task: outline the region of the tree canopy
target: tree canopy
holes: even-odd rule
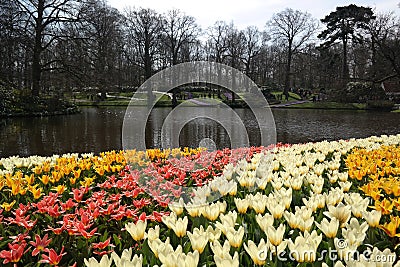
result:
[[[288,9],[275,13],[270,19],[266,18],[266,25],[264,29],[252,25],[242,29],[232,22],[218,21],[205,30],[201,28],[195,18],[177,9],[161,13],[154,10],[137,7],[126,8],[123,12],[108,5],[107,0],[0,0],[0,84],[5,85],[3,91],[12,98],[14,92],[33,99],[37,96],[69,96],[76,92],[81,92],[91,99],[96,93],[106,97],[106,92],[123,92],[132,91],[157,72],[176,64],[192,61],[205,60],[226,64],[245,73],[260,87],[287,92],[291,89],[316,92],[321,91],[334,93],[345,89],[348,82],[370,81],[377,83],[393,77],[400,77],[400,27],[399,18],[393,14],[375,17],[372,8],[354,5],[340,6],[321,20],[325,27],[320,30],[318,21],[306,12]],[[0,96],[0,104],[5,98]]]
[[[341,41],[343,46],[342,79],[347,80],[349,76],[349,71],[347,61],[347,51],[348,45],[351,40],[362,40],[360,30],[367,29],[368,23],[375,18],[372,8],[368,7],[359,6],[353,4],[339,7],[320,21],[326,25],[326,29],[319,34],[317,37],[326,41],[321,46],[322,48],[331,46],[333,44],[337,41]]]

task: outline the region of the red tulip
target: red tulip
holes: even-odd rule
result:
[[[20,244],[16,243],[14,244],[10,244],[9,242],[8,246],[10,250],[2,250],[0,253],[0,258],[2,258],[4,259],[3,264],[6,264],[10,262],[12,263],[16,263],[19,262],[24,253],[28,251],[29,249],[25,251],[24,250],[27,244],[25,241]]]
[[[63,253],[64,249],[64,245],[61,250],[60,254],[57,254],[55,250],[46,248],[45,251],[46,253],[47,251],[48,255],[42,254],[42,260],[39,261],[39,263],[47,263],[51,265],[58,265],[60,262],[62,258],[66,253]]]
[[[116,247],[112,244],[110,244],[111,237],[108,238],[108,239],[103,242],[95,243],[93,243],[93,248],[97,249],[101,249],[102,250],[108,246],[112,247]]]
[[[46,234],[43,238],[42,240],[39,235],[35,235],[35,242],[31,241],[29,243],[33,246],[36,248],[32,251],[32,256],[36,256],[39,252],[46,250],[45,249],[50,243],[52,239],[48,239],[48,234]]]
[[[61,208],[63,212],[67,211],[76,206],[77,206],[77,204],[73,202],[72,198],[69,199],[64,203],[59,204],[61,205]]]

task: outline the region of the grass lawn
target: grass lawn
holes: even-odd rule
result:
[[[75,102],[79,106],[128,106],[130,102],[130,98],[133,93],[110,93],[110,95],[118,97],[108,97],[106,100],[97,102],[87,99],[86,95],[81,94],[77,96],[75,100],[71,99],[71,102]],[[328,102],[323,101],[319,102],[310,102],[290,105],[283,108],[293,108],[316,109],[336,109],[359,110],[366,110],[366,103],[348,103]],[[160,97],[155,106],[160,107],[170,107],[172,103],[171,99],[166,94],[156,93],[156,97]],[[299,95],[289,91],[289,101],[286,101],[284,96],[280,103],[283,104],[290,102],[302,100]],[[216,100],[219,100],[215,94],[214,100],[207,98],[196,98],[201,94],[194,92],[193,95],[195,100],[207,103],[212,103]],[[239,99],[244,96],[239,93],[239,96],[235,101],[234,107],[241,107],[245,105],[244,99]],[[200,106],[195,103],[184,100],[178,100],[178,104],[185,102],[185,106]],[[134,96],[136,98],[145,100],[146,96],[145,94],[138,94]],[[283,93],[280,91],[271,92],[276,98]],[[146,101],[137,101],[134,105],[146,105]],[[400,113],[400,110],[396,110],[392,112]],[[252,101],[259,102],[253,99]],[[224,101],[227,105],[226,101]]]
[[[76,99],[71,99],[71,103],[72,102],[79,106],[128,106],[130,102],[133,95],[132,93],[124,93],[118,94],[114,93],[110,93],[111,96],[120,96],[118,97],[109,97],[105,100],[101,101],[92,101],[87,99],[83,94],[77,95]],[[171,102],[170,98],[166,95],[161,94],[159,93],[155,93],[156,97],[160,97],[156,105],[157,106],[170,106]],[[146,100],[146,94],[136,94],[134,98]],[[146,101],[137,101],[134,105],[146,105]]]
[[[363,104],[357,103],[348,103],[328,102],[309,102],[307,103],[295,104],[287,107],[290,108],[304,108],[325,109],[349,109],[362,110],[366,108],[366,104],[362,103]]]
[[[298,94],[291,92],[289,92],[289,99],[290,100],[286,101],[284,94],[281,101],[280,99],[281,103],[285,103],[289,101],[302,100],[302,99]],[[283,94],[282,91],[275,91],[270,93],[274,95],[277,100],[278,98],[278,96]]]

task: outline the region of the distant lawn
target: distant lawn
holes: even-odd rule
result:
[[[306,103],[296,104],[289,106],[286,107],[291,108],[301,108],[328,109],[345,109],[362,110],[366,108],[366,104],[365,103],[359,104],[361,103],[348,103],[328,102],[308,102]]]
[[[291,92],[289,92],[289,100],[287,101],[286,100],[285,96],[282,91],[274,91],[270,93],[274,95],[276,99],[278,99],[278,95],[282,95],[282,99],[281,101],[280,99],[281,103],[287,103],[285,102],[292,101],[302,100],[302,99],[298,94]]]
[[[131,100],[123,100],[117,99],[119,100],[108,100],[96,102],[97,101],[76,101],[75,104],[79,106],[128,106],[130,101]]]

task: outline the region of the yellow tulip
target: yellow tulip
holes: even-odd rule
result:
[[[19,181],[16,181],[12,183],[11,187],[11,191],[13,195],[18,195],[22,189],[20,184]]]
[[[80,177],[81,173],[82,170],[80,169],[76,170],[73,171],[74,175],[75,180],[76,179]]]
[[[379,225],[379,228],[385,231],[386,234],[390,237],[400,237],[400,234],[396,234],[398,226],[396,222],[392,221],[388,222],[390,223],[386,223],[383,225]]]
[[[71,178],[73,177],[69,178],[70,184],[73,185],[76,183],[76,179],[78,178]]]
[[[25,179],[28,184],[28,185],[32,185],[34,182],[35,178],[34,174],[29,175],[31,176],[25,175]]]
[[[95,169],[96,173],[100,176],[103,176],[105,171],[104,168],[100,167],[99,167]]]
[[[40,175],[42,172],[42,166],[35,166],[32,170],[36,175]]]
[[[64,190],[65,192],[66,187],[63,185],[58,185],[58,186],[53,188],[53,190],[54,190],[59,194],[63,194]]]
[[[42,188],[37,188],[36,189],[37,185],[34,186],[29,188],[30,192],[33,194],[34,198],[35,199],[39,199],[41,196]]]
[[[393,208],[394,204],[391,200],[385,199],[384,199],[381,201],[377,200],[375,203],[375,209],[382,212],[383,215],[386,215],[391,213]]]
[[[80,184],[84,187],[90,187],[92,184],[95,178],[96,177],[86,177],[85,176],[84,181],[80,181]]]
[[[16,202],[16,200],[12,201],[11,203],[7,203],[5,202],[2,204],[1,205],[2,208],[4,208],[4,210],[9,211],[11,210],[13,206]]]
[[[40,179],[43,184],[46,185],[49,183],[49,176],[47,175],[42,175],[42,177]]]

